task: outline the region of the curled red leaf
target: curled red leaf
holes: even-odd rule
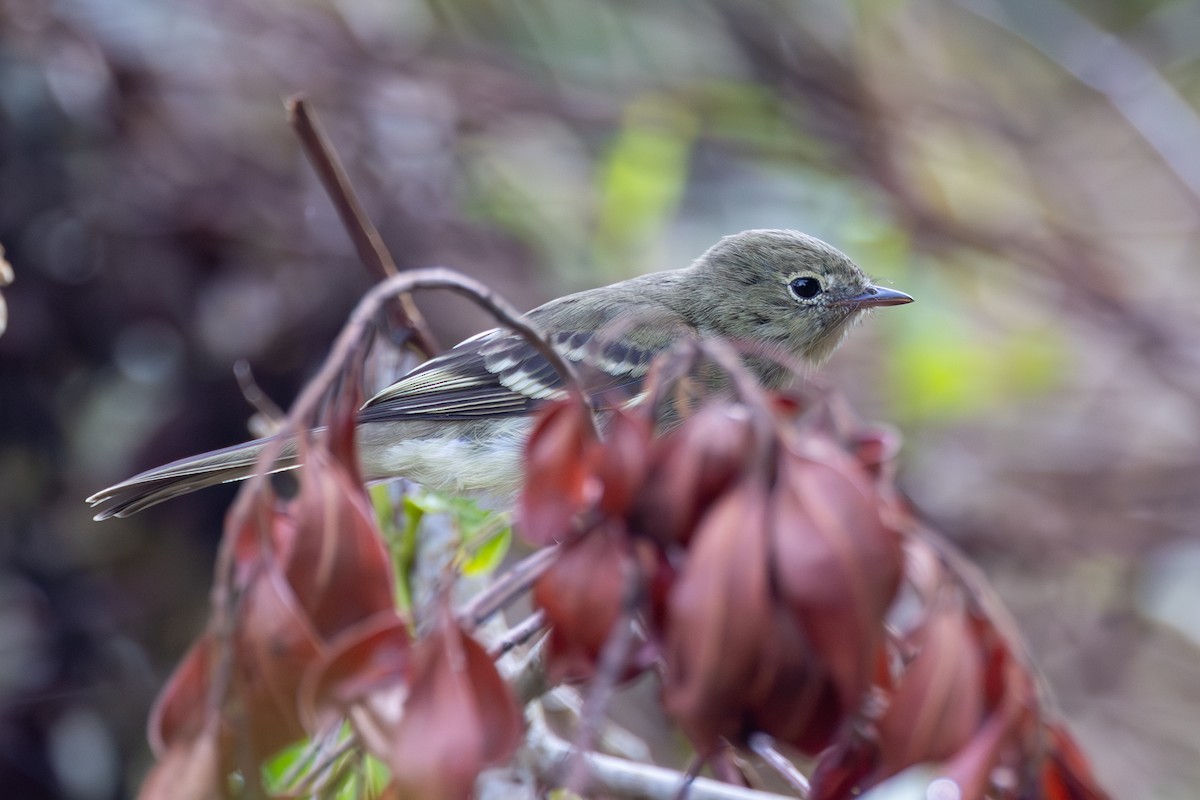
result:
[[[669,595],[665,638],[664,706],[702,753],[712,753],[721,737],[737,739],[743,731],[748,708],[767,694],[776,667],[763,664],[763,644],[773,636],[774,615],[768,578],[765,523],[767,498],[765,480],[744,480],[715,502],[699,523],[685,563]]]
[[[388,707],[399,711],[406,693],[411,657],[411,638],[406,624],[393,610],[380,612],[343,632],[308,670],[300,694],[300,711],[309,730],[321,729],[331,722],[350,712],[353,707],[362,704],[372,707],[365,713],[367,717],[377,712],[386,716]],[[360,730],[363,741],[370,741],[370,737]]]
[[[145,778],[138,794],[139,800],[219,800],[229,795],[224,789],[225,776],[221,764],[219,738],[215,722],[196,736],[176,741],[162,752],[157,752],[158,761]]]
[[[756,444],[749,411],[741,405],[714,404],[706,407],[687,420],[680,428],[656,443],[642,488],[630,514],[631,531],[660,542],[686,544],[697,524],[707,511],[745,472]]]
[[[305,735],[296,708],[296,695],[302,674],[317,656],[319,642],[279,572],[265,565],[260,575],[246,586],[238,609],[235,631],[230,639],[222,640],[208,632],[189,651],[156,701],[149,724],[149,737],[156,754],[165,754],[196,738],[213,723],[212,714],[219,715],[219,755],[223,769],[256,767],[277,749]],[[221,674],[228,681],[222,706],[214,709],[209,691],[214,674]],[[236,712],[237,725],[230,724],[228,715]]]
[[[762,731],[806,754],[815,754],[828,746],[845,717],[845,712],[839,700],[837,686],[793,617],[781,604],[774,607],[774,620],[767,638],[760,643],[761,684],[764,688],[761,695],[749,698],[747,709],[747,729]]]
[[[392,731],[387,753],[378,753],[392,770],[397,798],[419,798],[426,800],[469,798],[476,779],[483,769],[509,760],[521,739],[522,716],[514,698],[484,648],[461,630],[448,609],[444,609],[436,628],[413,646],[410,688],[398,726]]]
[[[600,495],[601,485],[594,472],[593,464],[595,437],[590,420],[590,410],[574,401],[566,400],[552,405],[540,414],[527,442],[525,458],[526,481],[517,505],[518,528],[525,539],[534,545],[543,546],[565,539],[575,515],[593,503]]]
[[[648,414],[633,412],[614,412],[605,426],[604,441],[595,447],[595,473],[603,488],[599,503],[600,510],[608,516],[620,516],[626,514],[635,498],[642,488],[651,452],[653,424]]]
[[[547,672],[551,685],[563,681],[580,681],[591,677],[601,652],[609,638],[614,625],[623,613],[627,586],[635,567],[627,538],[613,523],[588,532],[566,546],[534,586],[533,597],[535,606],[543,610],[551,627],[547,647]]]
[[[287,579],[311,623],[323,639],[331,639],[345,628],[382,611],[394,608],[392,563],[363,485],[356,477],[357,467],[349,468],[322,448],[312,448],[301,471],[299,495],[287,508],[295,529],[285,556]]]
[[[961,607],[953,602],[943,602],[930,611],[930,615],[911,637],[916,654],[899,680],[888,707],[878,725],[885,775],[891,775],[917,763],[941,760],[952,756],[969,742],[984,718],[983,677],[983,658]]]
[[[777,479],[768,509],[775,583],[819,659],[826,666],[837,688],[841,707],[847,711],[857,708],[880,658],[884,634],[884,616],[899,586],[903,559],[898,535],[882,523],[879,498],[861,468],[828,440],[815,439],[802,456],[783,449],[779,459]]]
[[[1048,744],[1048,755],[1041,777],[1040,786],[1044,800],[1108,800],[1109,795],[1100,787],[1093,775],[1087,759],[1065,728],[1053,722],[1044,728]]]
[[[212,635],[206,633],[192,645],[159,694],[151,709],[148,726],[148,736],[151,748],[157,757],[163,758],[171,746],[197,738],[209,723],[207,706],[214,649]]]
[[[265,560],[261,576],[248,587],[238,607],[238,619],[233,640],[232,682],[230,700],[243,711],[244,719],[235,731],[235,759],[243,767],[248,754],[254,764],[260,763],[281,747],[304,736],[305,730],[299,718],[297,695],[305,671],[317,658],[321,642],[275,561]]]

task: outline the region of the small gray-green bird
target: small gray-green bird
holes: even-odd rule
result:
[[[850,324],[866,309],[912,302],[910,295],[874,285],[846,255],[817,239],[792,230],[751,230],[723,238],[687,268],[647,275],[555,299],[527,313],[563,356],[583,367],[585,389],[596,398],[618,391],[635,398],[654,356],[685,338],[724,338],[819,365],[841,342]],[[482,332],[421,365],[367,402],[359,413],[358,442],[364,477],[371,480],[402,476],[437,490],[508,496],[520,486],[523,447],[533,413],[546,402],[563,395],[562,383],[550,364],[522,338],[504,329]],[[127,515],[170,498],[203,487],[250,477],[267,440],[259,440],[178,461],[143,473],[91,496],[87,502],[99,508],[96,519]],[[778,388],[792,373],[766,358],[750,358],[746,364],[768,388]],[[272,468],[276,472],[298,466],[294,446],[288,446]]]

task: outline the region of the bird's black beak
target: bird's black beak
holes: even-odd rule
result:
[[[902,292],[878,286],[870,285],[862,293],[837,301],[838,305],[851,306],[855,308],[863,308],[902,305],[912,302],[914,298]]]

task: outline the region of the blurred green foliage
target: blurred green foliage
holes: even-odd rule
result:
[[[401,611],[411,615],[415,601],[414,580],[420,579],[413,573],[418,567],[419,549],[434,542],[437,548],[449,547],[453,553],[449,566],[467,577],[484,577],[499,567],[508,553],[512,542],[512,527],[509,513],[482,508],[471,498],[445,495],[417,488],[398,497],[394,487],[379,484],[370,490],[377,517],[392,554],[397,583],[397,603]],[[432,533],[429,526],[436,526],[439,530]]]

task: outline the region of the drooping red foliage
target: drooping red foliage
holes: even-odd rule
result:
[[[811,800],[848,800],[915,764],[928,764],[964,798],[1098,800],[1105,797],[1068,734],[1050,717],[1014,628],[973,571],[913,515],[891,482],[897,437],[884,429],[864,428],[827,400],[759,394],[704,405],[667,434],[656,434],[648,406],[614,414],[596,437],[589,411],[570,402],[553,405],[538,422],[527,448],[527,485],[518,505],[520,529],[534,543],[560,545],[531,593],[551,628],[544,652],[551,682],[595,680],[608,685],[653,668],[661,678],[663,706],[703,756],[719,760],[723,776],[734,774],[723,754],[766,733],[779,745],[816,758]],[[390,767],[389,798],[468,798],[482,769],[510,761],[521,742],[522,714],[491,657],[459,622],[444,595],[430,629],[418,639],[393,605],[391,564],[353,461],[353,432],[343,408],[326,429],[330,440],[307,446],[299,496],[281,504],[264,482],[250,485],[227,525],[228,578],[213,623],[190,651],[157,703],[150,731],[160,760],[143,787],[143,797],[221,798],[234,769],[251,781],[264,760],[288,742],[350,721],[360,744]],[[632,646],[610,649],[617,630],[635,632]]]
[[[462,630],[445,605],[433,631],[414,645],[411,659],[412,667],[408,682],[409,692],[398,724],[391,730],[388,750],[380,756],[391,769],[396,797],[417,800],[456,800],[469,797],[476,778],[484,768],[506,762],[515,751],[521,739],[522,715],[513,697],[484,648]]]
[[[545,612],[550,629],[547,645],[547,669],[550,682],[581,681],[591,677],[603,647],[623,610],[628,582],[635,567],[630,543],[623,532],[610,526],[568,543],[560,556],[533,586],[533,602]]]
[[[527,472],[538,475],[538,481],[527,480],[519,502],[518,513],[523,536],[532,543],[541,546],[567,539],[574,516],[597,500],[602,489],[595,473],[595,435],[588,418],[590,411],[577,403],[565,402],[555,404],[542,414],[530,435],[526,448]]]
[[[225,796],[226,774],[239,769],[245,780],[256,781],[260,765],[282,746],[350,717],[365,745],[392,766],[403,796],[464,797],[479,770],[512,752],[518,737],[521,716],[485,650],[462,632],[447,612],[429,637],[414,642],[394,605],[391,561],[360,478],[353,444],[353,400],[337,404],[324,438],[306,445],[299,494],[292,502],[278,502],[266,481],[250,482],[228,520],[225,548],[229,574],[214,620],[183,661],[157,701],[150,725],[150,738],[161,760],[142,788],[142,798]],[[438,782],[421,789],[432,774],[427,760],[441,730],[441,742],[456,739],[454,764],[440,767]]]
[[[746,480],[726,493],[710,507],[697,526],[687,560],[671,590],[664,632],[665,669],[663,690],[664,706],[704,755],[713,752],[721,738],[737,738],[744,729],[750,707],[764,700],[777,669],[778,645],[767,562],[768,548],[765,526],[768,497],[760,481]]]
[[[571,539],[535,589],[534,600],[552,626],[548,650],[550,675],[576,679],[594,674],[616,621],[635,615],[657,653],[665,708],[704,755],[717,754],[724,741],[743,746],[755,731],[817,758],[812,800],[846,800],[914,764],[934,763],[965,797],[1028,797],[1034,780],[1065,797],[1103,797],[1081,759],[1046,733],[1051,726],[1010,625],[986,607],[976,576],[958,566],[918,523],[891,482],[899,438],[889,429],[860,427],[844,407],[821,399],[761,396],[708,404],[665,436],[649,436],[645,409],[629,413],[613,443],[593,439],[573,448],[576,472],[546,455],[547,438],[531,444],[523,517],[538,542],[552,526],[562,539],[571,519],[591,520],[591,527]],[[542,481],[561,480],[561,474],[587,475],[588,491],[549,499]],[[562,410],[548,413],[562,442],[585,442],[586,432]],[[906,586],[909,626],[900,636],[888,632],[889,615],[901,586]],[[644,591],[629,593],[622,577],[631,572]],[[646,465],[630,469],[597,468],[600,464]]]

